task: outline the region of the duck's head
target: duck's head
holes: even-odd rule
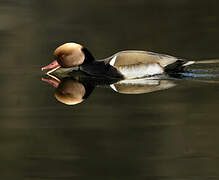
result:
[[[86,48],[79,44],[71,42],[72,43],[66,43],[58,47],[54,52],[54,58],[55,60],[53,62],[46,66],[41,69],[42,71],[45,70],[49,70],[50,73],[62,67],[63,68],[69,68],[79,66],[85,63],[87,63],[94,60],[93,56],[91,54]]]

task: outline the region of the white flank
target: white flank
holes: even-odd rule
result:
[[[127,79],[131,79],[143,77],[148,76],[154,75],[161,74],[164,72],[163,68],[158,64],[151,64],[149,65],[141,64],[139,65],[133,65],[132,67],[122,66],[124,67],[120,66],[118,69],[124,76]]]
[[[116,56],[114,56],[110,61],[109,65],[110,64],[112,66],[114,66],[116,58],[118,57]]]

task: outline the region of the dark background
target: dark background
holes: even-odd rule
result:
[[[218,139],[219,135],[218,94],[219,87],[217,83],[207,83],[196,81],[179,81],[176,87],[162,91],[139,95],[127,95],[119,94],[108,88],[96,88],[90,97],[82,103],[74,106],[67,106],[56,101],[54,97],[54,88],[41,81],[42,73],[39,69],[53,60],[53,52],[56,47],[66,42],[77,42],[87,47],[97,59],[107,57],[121,50],[130,49],[146,50],[168,54],[193,60],[219,58],[218,44],[219,40],[219,1],[174,0],[128,0],[124,1],[112,0],[108,1],[96,0],[78,1],[62,0],[0,0],[0,53],[1,57],[0,76],[1,98],[0,105],[0,178],[5,180],[9,179],[26,179],[30,180],[47,179],[115,179],[187,180],[218,179],[219,173],[219,150]]]

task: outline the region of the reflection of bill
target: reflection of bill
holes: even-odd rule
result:
[[[106,79],[99,79],[92,77],[87,76],[79,77],[80,76],[73,77],[73,76],[60,79],[54,76],[49,76],[52,77],[48,79],[46,78],[42,78],[42,80],[50,84],[56,88],[55,92],[55,96],[58,101],[65,104],[70,105],[74,105],[78,104],[82,102],[87,98],[89,97],[93,90],[96,86],[100,87],[101,86],[109,86],[115,91],[119,93],[126,94],[140,94],[152,92],[167,89],[172,87],[176,85],[175,84],[172,80],[156,79],[144,78],[140,79],[126,80],[118,81]]]

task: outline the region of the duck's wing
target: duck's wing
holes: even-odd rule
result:
[[[178,59],[178,58],[171,56],[163,54],[161,54],[145,51],[140,51],[131,50],[127,51],[122,51],[118,53],[117,53],[110,58],[110,64],[115,67],[125,66],[129,66],[141,64],[149,65],[152,64],[158,64],[163,68],[167,67],[167,66],[175,63],[178,62],[177,64],[183,65],[184,64],[188,62],[187,60]]]

